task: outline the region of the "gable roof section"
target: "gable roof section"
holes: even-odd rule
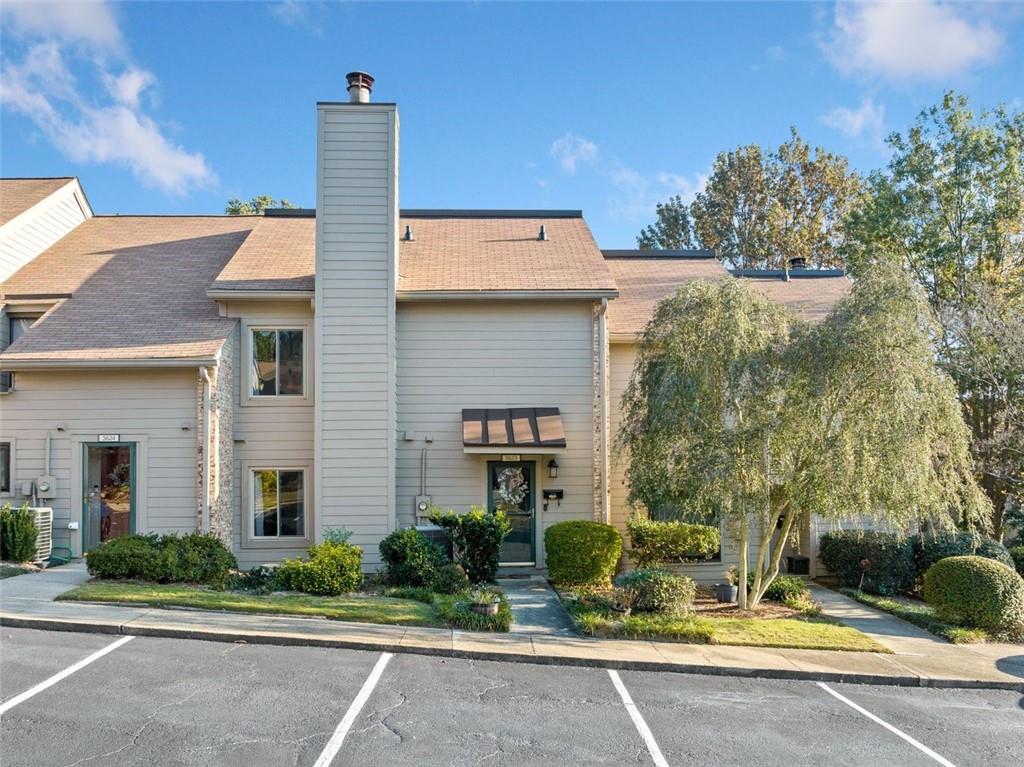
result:
[[[72,176],[58,178],[8,178],[0,179],[0,227],[31,208],[74,180]]]
[[[613,339],[631,339],[642,333],[659,302],[671,296],[685,283],[698,279],[721,280],[729,277],[746,280],[749,286],[767,298],[781,304],[808,321],[820,322],[837,302],[847,295],[852,284],[841,270],[790,270],[788,282],[781,271],[742,270],[729,272],[710,251],[604,251],[608,265],[619,287],[619,298],[608,305],[608,327]]]
[[[399,297],[469,297],[499,293],[616,294],[615,282],[580,211],[512,211],[404,210],[399,223]],[[211,285],[211,296],[228,297],[227,291],[314,291],[316,222],[314,210],[283,210],[271,212],[257,222],[254,231]],[[413,240],[403,239],[406,227],[410,227]],[[549,239],[538,239],[542,224]]]
[[[0,355],[0,365],[8,369],[35,364],[81,364],[116,361],[137,362],[203,361],[215,359],[236,321],[219,317],[217,304],[204,295],[207,287],[244,242],[255,224],[252,217],[152,216],[91,217],[0,285],[6,302],[36,298],[56,300],[55,305],[23,336]]]

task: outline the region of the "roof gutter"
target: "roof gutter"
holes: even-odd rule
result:
[[[205,366],[215,366],[218,362],[217,358],[170,358],[140,359],[122,358],[83,360],[26,359],[6,359],[0,354],[0,371],[38,370],[89,369],[138,368],[148,369],[159,368],[193,368]]]
[[[395,297],[400,301],[425,300],[534,300],[557,299],[584,299],[593,300],[614,298],[620,295],[616,289],[600,289],[598,290],[491,290],[469,291],[398,290]]]
[[[315,290],[265,289],[261,290],[213,289],[209,289],[205,292],[207,297],[214,300],[269,300],[308,299],[315,297]]]

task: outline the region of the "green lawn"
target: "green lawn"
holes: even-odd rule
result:
[[[864,604],[889,613],[916,626],[956,644],[964,644],[984,642],[990,638],[984,629],[962,627],[949,624],[938,619],[933,608],[923,602],[911,602],[869,594],[852,588],[840,588],[840,592]]]
[[[197,586],[178,584],[161,584],[126,581],[91,581],[56,597],[60,600],[139,604],[157,607],[184,607],[211,610],[296,616],[317,616],[337,620],[411,626],[445,627],[447,623],[435,605],[413,600],[374,595],[349,595],[334,597],[322,597],[307,595],[256,595],[233,592],[216,591]]]
[[[636,614],[620,619],[608,613],[584,607],[568,599],[566,605],[581,633],[591,636],[685,642],[686,643],[806,649],[838,650],[889,653],[891,651],[855,629],[824,619],[772,618],[768,619],[748,618],[646,615]]]

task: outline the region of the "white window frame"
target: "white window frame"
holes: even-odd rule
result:
[[[265,321],[243,321],[241,335],[240,364],[245,372],[239,377],[240,397],[240,404],[259,406],[308,406],[313,403],[312,386],[313,382],[312,367],[312,348],[311,344],[312,324],[308,320],[290,321],[282,319]],[[302,395],[290,394],[259,395],[253,393],[255,384],[253,334],[258,331],[288,331],[290,330],[301,331],[303,335],[302,350],[302,385],[303,391]]]
[[[244,498],[244,507],[247,518],[244,524],[243,548],[278,548],[301,549],[306,548],[313,543],[313,530],[314,518],[311,501],[311,490],[309,482],[311,475],[310,465],[306,464],[293,464],[271,465],[264,463],[247,463],[244,468],[246,487]],[[303,497],[303,526],[304,534],[300,536],[256,536],[255,531],[255,473],[264,471],[297,471],[302,473]]]

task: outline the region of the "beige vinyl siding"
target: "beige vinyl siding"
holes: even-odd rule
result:
[[[137,530],[152,532],[189,532],[197,528],[196,370],[165,370],[143,371],[120,371],[18,372],[18,390],[0,398],[0,432],[17,440],[17,472],[15,487],[44,473],[46,433],[51,433],[51,473],[56,479],[57,498],[50,502],[54,510],[54,545],[69,546],[80,556],[82,530],[68,531],[68,521],[81,522],[81,443],[96,440],[98,434],[119,434],[123,441],[137,441]]]
[[[249,469],[254,466],[269,468],[301,466],[306,468],[307,497],[306,524],[309,532],[319,532],[314,493],[313,448],[315,390],[307,391],[305,399],[298,402],[272,402],[273,397],[253,404],[246,395],[250,384],[251,361],[241,356],[248,347],[236,337],[233,347],[235,351],[234,433],[233,544],[240,566],[247,568],[257,564],[276,562],[284,558],[305,555],[307,544],[278,548],[242,548],[242,530],[249,525],[251,489],[245,484],[251,481]],[[235,331],[239,334],[250,325],[299,327],[312,322],[312,314],[308,300],[273,302],[231,302],[227,307],[228,316],[241,318],[244,324]],[[314,340],[311,324],[303,329],[311,336],[306,339],[304,364],[313,366]],[[307,375],[306,380],[312,383],[314,375]]]
[[[91,213],[77,196],[78,183],[70,182],[65,187],[0,227],[0,282],[5,280],[85,220]]]
[[[621,401],[632,375],[637,353],[636,345],[632,343],[611,343],[610,348],[609,388],[610,392],[610,438],[613,445],[617,436],[620,423]],[[628,504],[629,489],[626,483],[626,456],[618,457],[613,454],[610,476],[611,492],[611,521],[622,533],[625,546],[629,545],[625,524],[631,510]],[[702,583],[722,582],[723,570],[738,563],[740,558],[738,546],[726,535],[723,527],[723,543],[720,561],[681,566],[677,569]],[[747,558],[752,563],[756,558],[756,545]],[[759,534],[759,527],[752,532],[752,539]]]
[[[561,409],[568,448],[556,457],[560,466],[558,479],[546,479],[546,462],[551,456],[509,447],[507,453],[521,453],[524,460],[537,460],[538,485],[563,489],[566,495],[560,506],[553,502],[546,513],[538,496],[538,557],[544,528],[560,520],[593,518],[593,411],[592,304],[586,301],[542,302],[401,302],[398,309],[398,431],[397,495],[399,524],[408,525],[414,521],[414,497],[419,493],[420,451],[427,447],[427,491],[436,505],[465,512],[473,504],[487,505],[486,461],[501,457],[463,453],[461,413],[462,408],[555,406]],[[406,431],[415,436],[413,442],[403,439]]]
[[[364,563],[371,567],[378,562],[377,544],[394,525],[395,466],[395,295],[398,211],[398,120],[394,106],[369,104],[320,104],[318,110],[316,312],[317,355],[315,432],[316,492],[321,512],[317,525],[344,526],[353,531],[352,541],[364,548]]]

